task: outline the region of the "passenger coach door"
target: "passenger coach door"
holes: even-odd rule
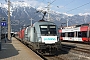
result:
[[[78,31],[74,32],[74,41],[78,41],[78,32],[76,32]]]

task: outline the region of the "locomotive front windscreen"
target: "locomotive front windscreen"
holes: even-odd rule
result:
[[[46,36],[44,35],[50,36],[48,35],[53,36],[57,34],[56,27],[55,25],[40,25],[41,36],[42,35]]]

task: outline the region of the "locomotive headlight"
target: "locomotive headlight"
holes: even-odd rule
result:
[[[38,39],[39,42],[42,42],[42,40],[40,36]]]

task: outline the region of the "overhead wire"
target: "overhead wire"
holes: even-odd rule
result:
[[[73,0],[63,6],[62,8],[63,8],[75,1],[76,0]],[[57,6],[58,8],[60,7],[58,6]]]
[[[57,0],[53,0],[49,5],[50,5],[56,1]],[[36,14],[33,18],[35,19],[36,15],[37,16]],[[35,9],[36,11],[37,14],[37,9]],[[43,2],[44,0],[41,1]]]
[[[66,12],[66,13],[69,12],[70,12],[77,9],[89,4],[90,4],[90,2],[86,3],[82,5],[72,9]]]
[[[50,4],[54,3],[56,0],[53,0]],[[44,0],[41,1],[43,2]]]
[[[71,1],[65,5],[64,6],[64,7],[70,4],[76,0],[73,0]]]
[[[35,7],[36,12],[34,13],[38,13],[39,11],[38,12],[36,8]],[[37,14],[32,18],[35,19],[37,15]],[[44,0],[41,1],[43,2]]]
[[[56,1],[57,0],[53,0],[49,5],[50,5]]]

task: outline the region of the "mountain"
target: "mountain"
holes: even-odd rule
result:
[[[21,27],[25,26],[23,25],[27,26],[30,25],[31,21],[30,22],[31,17],[33,19],[33,23],[40,20],[41,18],[42,20],[43,15],[42,10],[39,10],[31,6],[24,2],[23,2],[25,4],[21,5],[19,5],[23,3],[22,2],[18,2],[15,3],[13,2],[12,6],[10,7],[11,11],[10,9],[11,13],[10,11],[11,15],[10,13],[11,17],[11,22],[12,30],[15,31],[19,31]],[[86,23],[90,22],[89,18],[90,20],[90,14],[89,13],[74,15],[70,15],[65,13],[61,13],[53,11],[51,11],[49,12],[50,16],[50,21],[51,21],[57,24],[59,28],[62,24],[62,26],[66,26],[68,24],[66,24],[68,20],[68,22],[69,26],[74,25]],[[6,21],[7,19],[7,15],[8,17],[7,10],[8,12],[7,7],[8,6],[4,5],[2,6],[4,7],[0,6],[0,15],[1,19],[3,17],[5,17]],[[49,20],[46,18],[48,17],[46,13],[45,20]],[[37,12],[40,11],[42,12]]]

